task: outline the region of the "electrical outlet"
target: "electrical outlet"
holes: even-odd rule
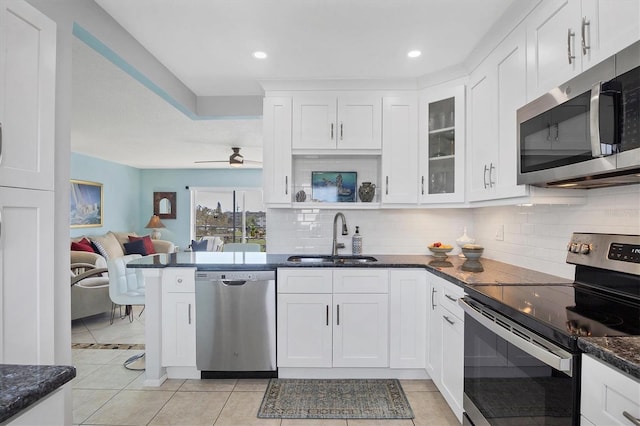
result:
[[[504,225],[499,225],[496,231],[495,235],[495,239],[499,241],[503,241],[504,239]]]

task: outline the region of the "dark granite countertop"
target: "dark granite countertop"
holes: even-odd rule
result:
[[[287,261],[289,254],[274,254],[243,252],[184,252],[143,257],[128,264],[128,267],[143,268],[188,267],[196,267],[200,270],[273,270],[283,267],[351,267],[378,268],[423,268],[461,287],[467,284],[548,284],[571,283],[571,280],[489,259],[479,259],[484,271],[480,272],[470,272],[462,270],[462,266],[466,259],[454,255],[448,256],[445,262],[428,255],[372,255],[379,261],[370,263],[356,264],[312,263],[297,263]],[[622,337],[620,338],[579,338],[578,346],[587,353],[592,353],[615,367],[636,377],[640,377],[640,337]]]
[[[182,252],[147,256],[131,262],[126,266],[136,268],[195,267],[199,270],[272,270],[284,267],[324,267],[377,268],[423,268],[452,282],[461,287],[466,284],[527,283],[535,284],[556,283],[570,283],[570,280],[488,259],[481,258],[480,262],[483,267],[484,272],[470,272],[462,270],[462,266],[466,259],[454,255],[447,258],[444,262],[429,255],[373,255],[378,262],[366,263],[346,264],[322,263],[303,263],[286,261],[290,254],[270,254],[254,252]]]
[[[586,353],[590,354],[600,359],[614,367],[640,380],[640,336],[629,336],[625,337],[580,337],[578,340],[578,347]]]
[[[72,366],[46,365],[24,365],[0,364],[0,423],[14,416],[71,380],[76,376],[76,369]]]

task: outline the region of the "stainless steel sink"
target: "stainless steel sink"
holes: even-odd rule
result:
[[[322,263],[345,264],[359,264],[377,262],[377,258],[370,256],[354,256],[342,255],[334,256],[312,255],[293,255],[288,258],[287,261],[297,263]]]

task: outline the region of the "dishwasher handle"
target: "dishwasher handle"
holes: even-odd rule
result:
[[[247,281],[245,280],[220,280],[221,283],[226,286],[241,286],[245,284],[246,284]]]

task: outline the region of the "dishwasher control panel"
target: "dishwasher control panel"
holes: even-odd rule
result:
[[[275,280],[275,271],[196,271],[196,281],[256,281]]]

